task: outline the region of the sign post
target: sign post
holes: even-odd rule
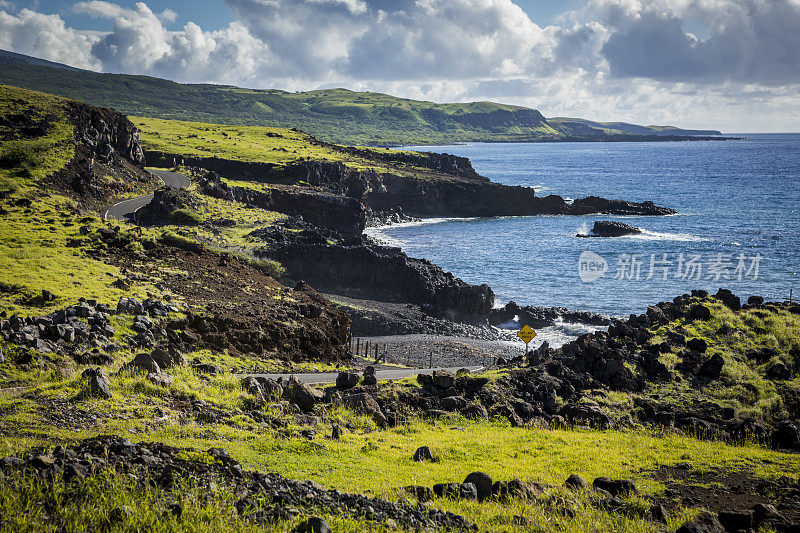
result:
[[[531,328],[527,325],[525,325],[517,332],[517,336],[524,341],[526,345],[525,351],[525,355],[527,358],[529,344],[536,336],[536,332]]]

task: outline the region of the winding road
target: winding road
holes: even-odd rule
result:
[[[451,367],[427,369],[406,369],[376,370],[375,374],[378,381],[394,379],[403,379],[415,376],[419,374],[431,374],[435,370],[446,370],[454,373],[461,369],[466,369],[472,372],[477,372],[485,369],[483,366],[460,366],[458,367]],[[296,374],[282,373],[284,374],[240,374],[236,376],[241,378],[248,377],[262,377],[275,380],[282,379],[287,380],[293,375],[299,382],[309,384],[323,384],[335,382],[339,373],[318,373]]]
[[[105,211],[104,216],[105,220],[120,220],[127,219],[135,222],[137,210],[148,204],[154,198],[153,193],[143,196],[122,201],[111,206]],[[155,170],[149,171],[158,177],[164,185],[170,186],[176,188],[187,188],[190,184],[189,178],[181,174],[169,171]]]

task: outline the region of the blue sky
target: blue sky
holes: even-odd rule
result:
[[[490,100],[535,107],[548,116],[568,116],[737,131],[800,131],[800,0],[250,0],[38,1],[0,0],[0,48],[93,70],[158,76],[181,82],[223,83],[255,88],[306,90],[324,87],[343,87],[440,102]]]
[[[170,29],[180,29],[188,22],[194,22],[206,29],[214,30],[222,28],[232,21],[231,11],[222,1],[208,0],[159,0],[146,2],[154,12],[161,12],[168,8],[177,13],[176,21],[165,24]],[[73,13],[72,3],[61,0],[40,0],[36,2],[15,2],[15,6],[28,8],[47,13],[58,13],[70,26],[82,28],[106,31],[110,29],[110,21],[97,19],[84,14]],[[554,23],[556,18],[563,13],[582,7],[586,3],[578,0],[521,0],[516,2],[528,15],[531,19],[541,25],[548,25]],[[132,8],[135,1],[117,2],[121,6]]]

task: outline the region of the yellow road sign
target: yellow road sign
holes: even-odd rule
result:
[[[521,330],[517,332],[517,336],[518,336],[527,344],[531,342],[536,335],[535,331],[527,325],[524,325]]]

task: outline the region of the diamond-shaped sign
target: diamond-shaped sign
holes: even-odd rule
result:
[[[526,344],[530,343],[536,335],[535,331],[527,325],[524,325],[521,330],[517,332],[517,336],[521,338]]]

